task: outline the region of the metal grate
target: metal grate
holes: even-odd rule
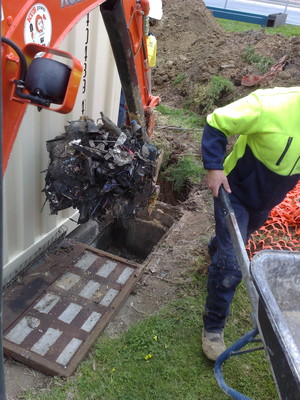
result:
[[[141,265],[73,241],[63,259],[63,267],[51,277],[48,287],[43,281],[43,292],[37,295],[28,293],[26,297],[23,290],[31,286],[27,277],[26,287],[13,289],[4,295],[4,320],[5,314],[12,313],[14,317],[13,321],[9,321],[4,333],[4,350],[5,354],[50,375],[60,375],[66,377],[72,374],[97,338],[125,301],[141,275],[143,269]],[[31,274],[33,280],[51,272],[57,265],[58,260],[62,258],[57,255],[47,256],[46,269],[43,264]],[[20,309],[20,301],[14,296],[19,296],[19,300],[24,299],[25,309]],[[19,304],[19,312],[16,311],[16,304]]]

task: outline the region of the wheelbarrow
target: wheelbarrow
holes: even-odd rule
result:
[[[270,366],[278,393],[281,400],[300,400],[300,256],[299,252],[273,250],[263,250],[255,254],[250,263],[228,194],[222,186],[219,195],[227,225],[251,303],[254,325],[253,330],[242,337],[217,358],[214,368],[215,377],[220,387],[229,397],[239,400],[250,400],[248,397],[228,386],[224,380],[222,372],[222,365],[230,357],[249,352],[264,349]],[[246,350],[246,345],[253,342],[260,342],[262,346]]]

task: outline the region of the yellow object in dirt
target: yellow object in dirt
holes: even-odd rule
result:
[[[156,60],[157,42],[156,38],[154,35],[150,34],[151,35],[147,36],[147,43],[148,59],[149,67],[151,68],[155,66],[156,64]]]

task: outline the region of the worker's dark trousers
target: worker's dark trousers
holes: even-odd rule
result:
[[[223,214],[219,199],[214,198],[215,228],[215,235],[211,240],[209,244],[209,251],[211,258],[211,263],[209,267],[207,288],[208,292],[203,319],[205,330],[212,332],[219,332],[224,328],[226,318],[229,314],[231,301],[232,301],[236,288],[241,281],[242,276]],[[262,226],[268,217],[270,210],[261,212],[256,211],[252,211],[240,202],[234,195],[230,194],[230,198],[244,242],[246,243],[251,234]]]

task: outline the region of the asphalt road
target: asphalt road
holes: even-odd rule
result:
[[[286,23],[294,25],[300,25],[300,5],[297,7],[290,5],[289,4],[287,8],[288,0],[284,5],[280,4],[275,4],[268,2],[259,2],[244,0],[227,0],[204,0],[205,5],[208,6],[223,8],[226,6],[226,10],[227,9],[252,13],[265,15],[281,13],[286,13],[287,15]]]

